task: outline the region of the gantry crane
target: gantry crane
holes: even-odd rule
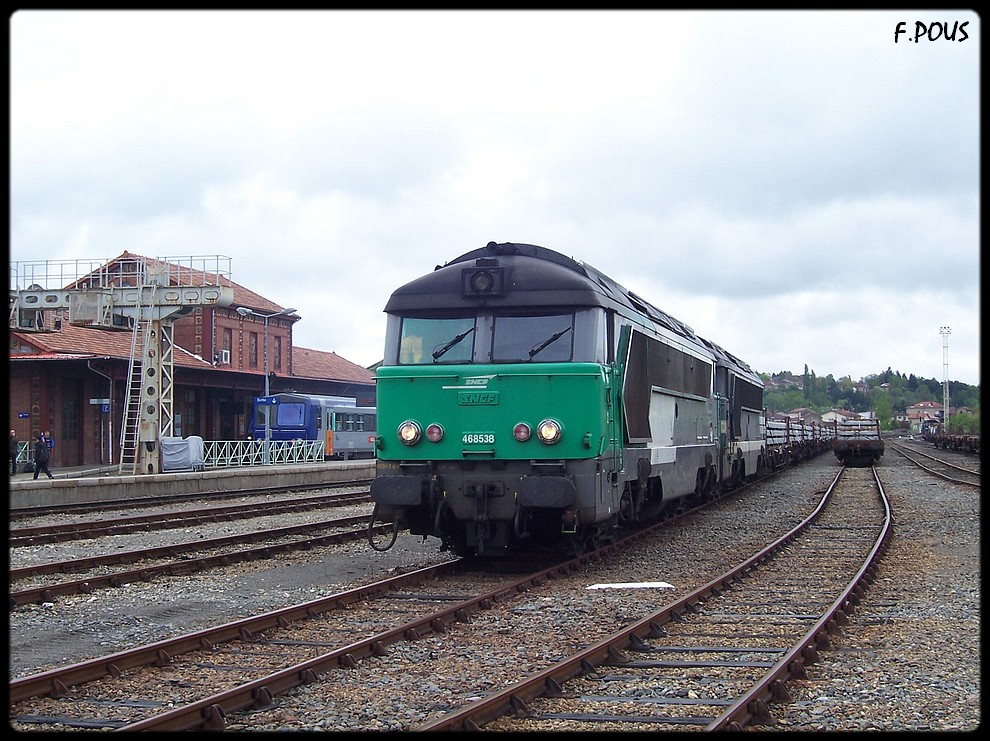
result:
[[[119,469],[121,473],[152,474],[159,472],[159,441],[173,434],[173,322],[197,306],[228,306],[234,303],[228,257],[149,258],[127,253],[109,261],[46,261],[11,264],[9,328],[26,332],[45,331],[46,310],[68,310],[68,323],[100,329],[132,332],[126,397],[121,428]]]

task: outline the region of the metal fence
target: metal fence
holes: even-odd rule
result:
[[[264,440],[249,440],[245,441],[203,441],[203,469],[209,469],[264,465]],[[270,461],[272,465],[311,463],[324,463],[325,441],[317,441],[293,440],[295,441],[271,441],[269,452]],[[33,458],[33,448],[28,442],[20,442],[17,462],[20,466]]]
[[[244,467],[264,464],[264,440],[249,440],[247,441],[204,441],[204,468]],[[325,441],[294,440],[292,441],[271,441],[269,450],[270,464],[320,463],[324,462]]]

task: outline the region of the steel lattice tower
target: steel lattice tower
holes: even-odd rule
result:
[[[951,328],[947,326],[940,327],[940,332],[943,338],[943,434],[948,434],[949,403],[948,359],[948,336],[951,332]]]

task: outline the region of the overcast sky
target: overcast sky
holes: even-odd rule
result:
[[[979,76],[981,20],[974,12],[478,11],[151,12],[19,11],[10,16],[11,261],[105,259],[127,250],[150,257],[227,255],[234,281],[300,314],[293,341],[368,366],[382,358],[386,302],[393,289],[490,240],[535,243],[588,263],[762,371],[861,377],[888,369],[943,379],[943,326],[949,326],[948,378],[979,384]]]

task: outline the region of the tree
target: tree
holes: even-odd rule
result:
[[[872,410],[880,424],[882,429],[891,429],[891,424],[893,420],[892,405],[888,394],[882,391],[874,395]]]
[[[973,413],[961,414],[954,414],[949,417],[948,422],[948,429],[950,433],[957,434],[978,435],[980,432],[980,423],[979,406]]]
[[[941,402],[943,398],[943,387],[940,381],[894,371],[889,367],[881,373],[869,375],[855,382],[847,374],[837,379],[830,374],[821,379],[805,364],[802,390],[792,387],[788,390],[764,390],[764,405],[769,412],[788,411],[804,405],[822,414],[830,409],[844,409],[857,412],[873,411],[881,421],[893,424],[890,420],[897,414],[905,414],[908,407],[923,401]],[[975,430],[972,434],[979,434],[979,418],[980,387],[950,380],[949,385],[951,407],[976,410],[975,415],[960,415],[959,424]],[[794,374],[788,371],[759,375],[765,380],[795,380]]]

